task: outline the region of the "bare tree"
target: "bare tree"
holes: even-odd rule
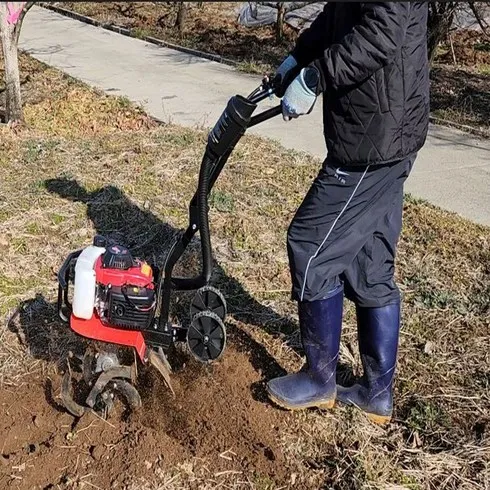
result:
[[[490,39],[490,26],[488,22],[488,16],[490,13],[490,5],[486,2],[468,2],[471,10],[482,31],[482,32],[487,39]]]
[[[266,6],[277,9],[277,17],[275,27],[276,42],[279,43],[283,41],[284,37],[284,32],[285,18],[287,14],[293,11],[304,7],[310,4],[318,3],[314,1],[306,1],[304,2],[257,2],[258,4]]]
[[[286,9],[284,3],[285,2],[278,2],[277,5],[277,16],[275,33],[276,35],[276,42],[281,43],[284,37],[284,20],[286,13]]]
[[[445,2],[429,2],[429,9],[428,32],[428,45],[429,57],[432,63],[435,56],[437,46],[443,41],[450,37],[451,32],[456,13],[460,12],[472,15],[480,27],[483,35],[490,40],[490,26],[488,22],[488,17],[490,14],[490,5],[486,2],[459,2],[447,1]]]
[[[454,18],[459,2],[430,2],[429,5],[428,32],[428,48],[429,58],[432,63],[436,52],[436,49],[440,42],[446,38],[453,23]]]
[[[23,115],[20,86],[20,78],[18,62],[18,44],[20,32],[23,20],[26,13],[32,6],[35,2],[23,2],[19,1],[7,2],[0,2],[0,34],[3,52],[5,77],[6,95],[6,122],[17,122],[23,120]]]
[[[184,36],[183,35],[185,21],[189,7],[188,2],[179,2],[178,5],[176,24],[180,37]]]

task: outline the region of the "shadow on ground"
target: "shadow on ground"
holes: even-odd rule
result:
[[[75,180],[61,179],[53,179],[45,182],[46,190],[71,201],[84,203],[87,207],[87,216],[92,221],[97,233],[128,247],[134,255],[153,263],[163,263],[164,258],[171,245],[180,232],[176,229],[158,218],[151,212],[140,208],[132,202],[116,186],[108,186],[90,193]],[[55,362],[61,367],[69,351],[82,355],[88,342],[74,334],[58,317],[56,304],[48,302],[42,295],[38,296],[22,303],[9,323],[10,330],[16,333],[34,358]],[[286,330],[291,331],[296,328],[293,322],[256,301],[237,280],[227,275],[219,265],[215,264],[213,284],[221,290],[226,298],[232,298],[228,303],[228,312],[235,320],[262,328],[275,336]],[[236,349],[246,353],[255,369],[261,374],[265,380],[285,373],[265,347],[254,340],[243,330],[233,325],[227,324],[229,338]],[[200,247],[198,239],[190,245],[189,255],[182,258],[181,270],[176,272],[183,275],[188,264],[191,268],[199,267]],[[188,321],[188,301],[184,297],[183,301],[173,302],[173,312],[177,317],[184,316],[182,322]],[[259,386],[251,386],[254,398],[264,400],[265,396],[263,382]],[[186,363],[180,351],[172,357],[180,365]]]

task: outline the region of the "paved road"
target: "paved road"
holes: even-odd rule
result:
[[[237,72],[231,67],[127,37],[74,20],[35,6],[26,17],[21,35],[20,47],[36,58],[110,94],[124,95],[134,101],[142,104],[149,114],[159,119],[190,126],[212,126],[220,115],[229,97],[237,93],[247,95],[260,83],[259,78]],[[416,196],[482,224],[490,225],[490,141],[478,139],[461,132],[432,125],[428,140],[417,161],[414,170],[407,183],[406,190]],[[285,147],[299,149],[323,158],[326,153],[322,132],[320,103],[311,115],[285,124],[280,117],[253,128],[252,132],[280,141]],[[271,106],[276,102],[268,101],[264,104]]]

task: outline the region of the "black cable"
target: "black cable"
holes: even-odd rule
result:
[[[121,291],[124,297],[128,304],[136,310],[144,313],[152,311],[155,307],[156,305],[156,301],[155,296],[152,305],[149,307],[144,308],[137,305],[132,302],[127,294],[126,289],[127,289],[128,285],[124,284],[126,285],[121,286]],[[143,287],[146,289],[148,285]]]

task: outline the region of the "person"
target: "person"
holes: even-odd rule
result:
[[[426,2],[328,2],[317,18],[299,37],[294,48],[276,71],[277,95],[282,98],[283,118],[288,120],[310,113],[318,96],[323,94],[323,127],[328,153],[322,167],[292,221],[287,234],[287,244],[292,283],[292,298],[297,301],[301,336],[307,363],[299,372],[270,380],[267,384],[268,395],[273,402],[286,409],[331,408],[336,401],[359,407],[377,424],[391,421],[393,406],[392,389],[397,359],[401,313],[401,297],[394,279],[396,249],[402,225],[403,186],[427,137],[429,114],[429,81],[427,49],[427,25],[428,7]],[[360,382],[350,387],[336,386],[336,371],[340,343],[344,296],[356,305],[359,350],[363,368],[363,376]]]

